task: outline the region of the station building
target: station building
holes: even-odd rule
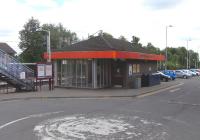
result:
[[[157,62],[166,60],[163,55],[150,54],[145,48],[138,47],[134,47],[131,43],[126,41],[99,35],[101,36],[92,37],[86,40],[78,42],[63,48],[52,50],[51,56],[54,66],[54,76],[55,86],[61,87],[74,88],[89,88],[93,89],[100,88],[107,88],[115,86],[120,86],[123,88],[132,88],[133,82],[135,78],[140,78],[142,74],[150,74],[157,71]],[[44,57],[46,58],[48,57],[45,52]]]

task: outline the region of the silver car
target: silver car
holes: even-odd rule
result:
[[[191,75],[181,70],[177,70],[175,71],[177,78],[182,78],[186,79],[191,77]]]

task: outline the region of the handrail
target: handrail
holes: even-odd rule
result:
[[[8,54],[4,51],[0,49],[0,53],[1,52],[7,55],[14,60],[19,63],[21,63],[19,60],[12,56]],[[24,67],[28,69],[33,72],[34,72],[34,71],[25,65],[21,65]]]
[[[12,56],[11,56],[4,51],[2,50],[0,50],[0,69],[4,71],[1,71],[8,76],[6,77],[8,77],[16,81],[18,81],[18,83],[22,83],[20,84],[27,88],[28,87],[33,86],[31,85],[30,84],[30,79],[32,84],[34,77],[34,71],[32,70],[28,67],[20,63],[20,61],[15,58]],[[24,74],[21,72],[25,72],[25,79],[21,79],[21,74]]]

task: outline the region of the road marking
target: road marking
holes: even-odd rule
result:
[[[165,117],[161,117],[164,119],[175,122],[176,123],[182,124],[186,126],[191,126],[191,124],[190,124],[185,121],[178,119],[174,118],[171,116],[163,116]]]
[[[172,92],[172,93],[177,91],[181,89],[179,88],[175,89],[169,91]]]
[[[59,111],[55,112],[49,112],[45,113],[37,114],[30,115],[22,118],[11,121],[0,126],[0,130],[15,123],[25,120],[30,118],[34,118],[46,116],[54,114],[58,114],[63,112],[65,111]]]
[[[195,106],[200,106],[200,104],[192,104],[184,102],[178,102],[174,101],[170,101],[167,103],[174,104],[186,105]]]
[[[143,98],[144,97],[153,95],[161,92],[166,91],[170,89],[172,89],[176,87],[182,86],[184,83],[182,83],[172,86],[162,89],[152,92],[141,95],[137,96],[137,98]]]
[[[76,114],[69,116],[60,117],[47,120],[35,126],[34,131],[36,135],[39,139],[44,140],[53,140],[76,139],[84,139],[82,140],[91,139],[116,139],[116,137],[119,139],[160,139],[164,140],[168,139],[169,133],[168,135],[167,130],[164,125],[160,123],[153,120],[148,120],[144,118],[139,117],[139,116],[115,114],[109,115],[95,113],[91,115],[85,114]]]

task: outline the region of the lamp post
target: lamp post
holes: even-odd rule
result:
[[[189,69],[190,65],[190,60],[188,47],[188,42],[192,40],[188,39],[187,42],[187,69]]]
[[[48,34],[47,37],[47,53],[48,59],[47,57],[47,62],[51,62],[51,53],[50,40],[50,31],[49,30],[45,30],[40,28],[38,31],[42,32],[46,32]]]
[[[167,48],[168,46],[167,41],[168,37],[167,39],[168,31],[168,27],[174,27],[172,25],[168,25],[167,27],[166,25],[166,44],[165,57],[165,70],[167,70],[167,65],[168,55]]]

